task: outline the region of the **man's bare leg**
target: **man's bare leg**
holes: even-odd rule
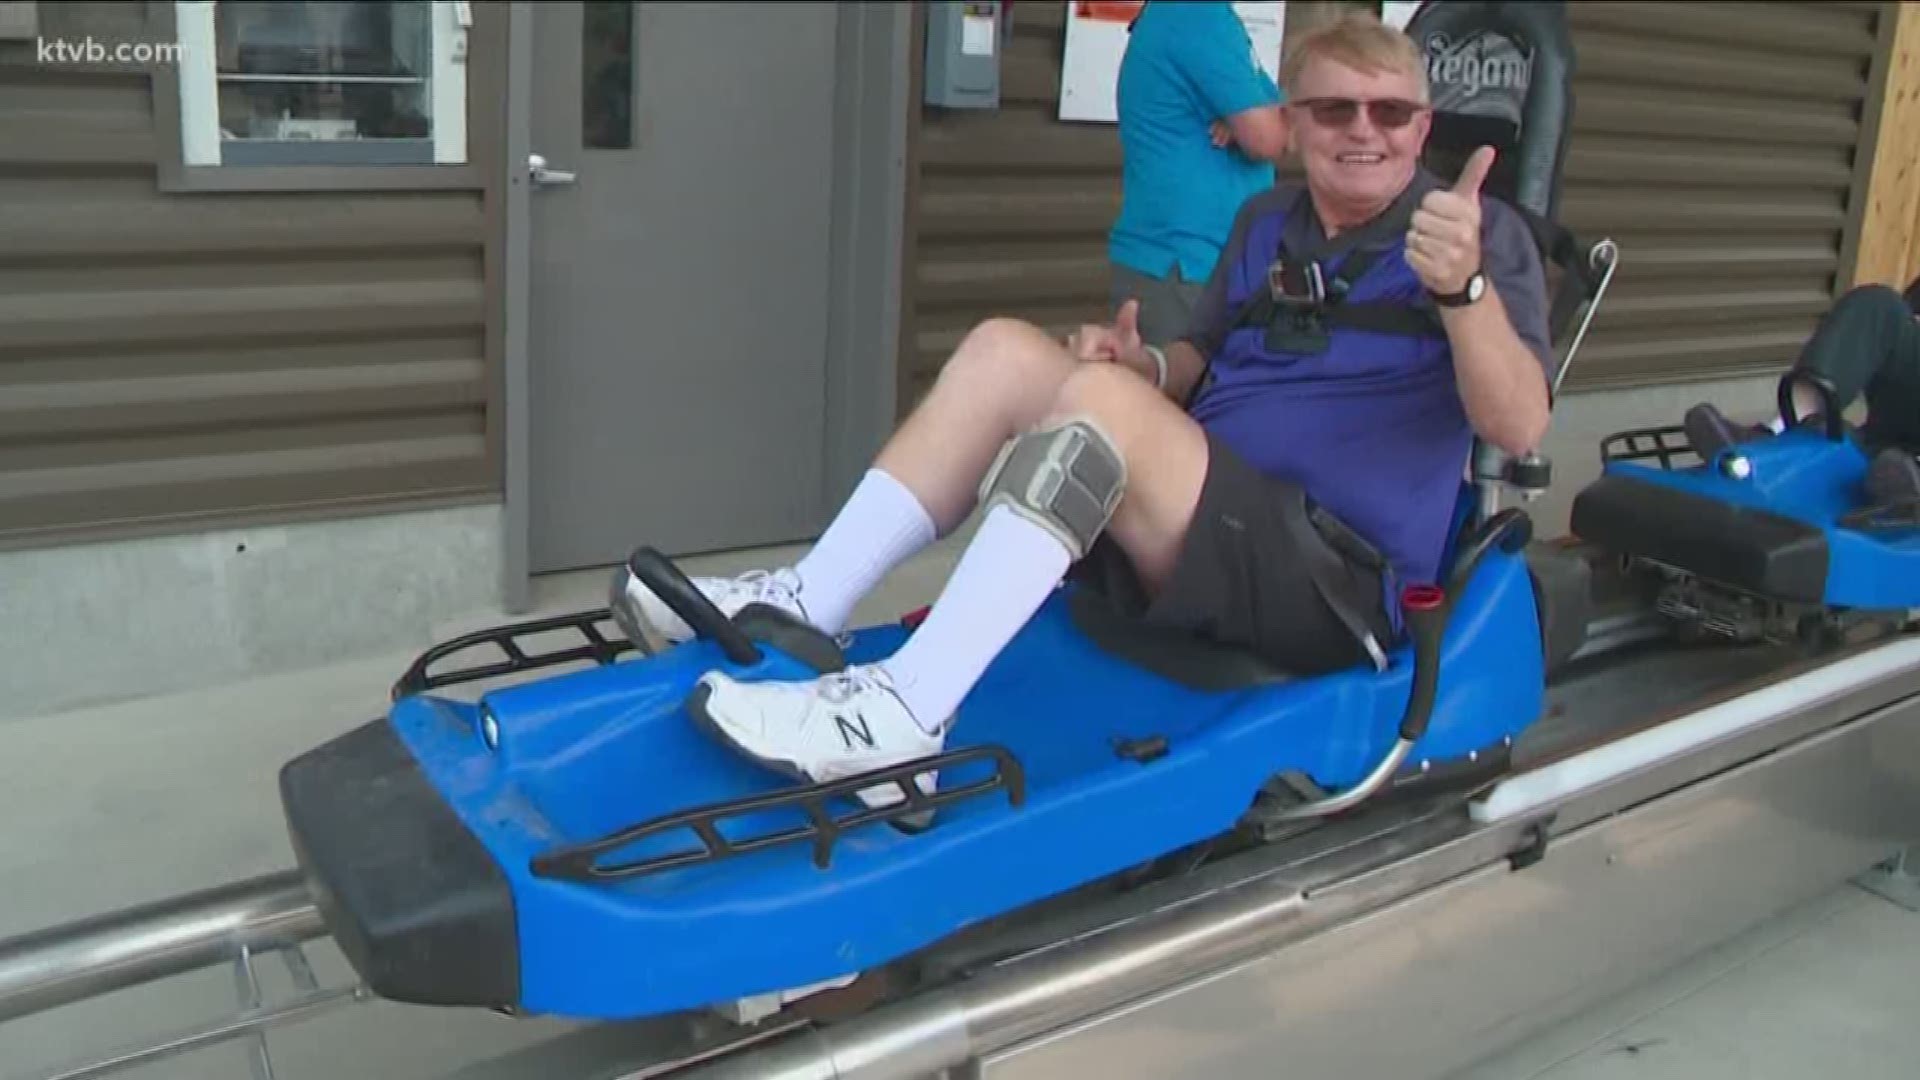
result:
[[[997,319],[982,323],[966,337],[941,372],[932,388],[878,455],[873,467],[895,478],[919,497],[942,536],[956,527],[974,509],[978,485],[1000,449],[1012,436],[1033,426],[1052,408],[1064,383],[1078,366],[1064,348],[1036,327],[1018,320]]]
[[[753,601],[784,608],[830,634],[843,630],[858,602],[897,565],[958,525],[973,509],[975,490],[1000,447],[1016,432],[1032,426],[1052,403],[1076,364],[1061,346],[1036,328],[1015,320],[995,319],[980,324],[964,339],[922,402],[894,434],[821,537],[794,566],[731,578],[699,578],[694,584],[729,615]],[[643,621],[669,640],[685,640],[693,632],[644,586],[623,573],[617,577],[615,611],[632,635]]]
[[[881,665],[915,719],[936,730],[944,726],[991,661],[1040,606],[1069,569],[1073,554],[1059,538],[1003,506],[992,509],[923,624],[899,651]],[[1208,448],[1200,429],[1186,414],[1133,373],[1112,364],[1087,365],[1069,377],[1039,427],[1049,427],[1077,417],[1087,417],[1113,441],[1126,464],[1128,482],[1105,532],[1129,555],[1148,590],[1157,592],[1175,565],[1206,474]]]
[[[718,673],[707,676],[693,704],[694,712],[730,743],[750,757],[822,782],[925,756],[941,749],[952,715],[982,673],[1056,587],[1078,553],[1058,529],[1010,505],[994,505],[923,624],[897,653],[883,662],[804,682],[738,682]],[[1185,413],[1132,372],[1107,363],[1075,366],[1030,426],[1046,430],[1076,419],[1087,421],[1125,465],[1125,483],[1105,530],[1134,561],[1150,591],[1160,587],[1176,562],[1207,472],[1205,435]],[[929,467],[919,480],[954,484],[929,495],[948,499],[939,509],[957,521],[975,497],[955,481],[972,472],[977,485],[994,461],[984,446],[968,441],[948,468]],[[875,805],[899,800],[891,787],[861,793]],[[905,453],[903,471],[933,464]],[[927,424],[921,434],[939,432]]]

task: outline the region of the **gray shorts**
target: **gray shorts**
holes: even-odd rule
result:
[[[1166,278],[1157,278],[1118,264],[1111,264],[1110,312],[1115,313],[1129,299],[1140,300],[1139,329],[1145,343],[1162,347],[1187,332],[1193,311],[1204,288],[1204,283],[1190,283],[1183,278],[1177,265],[1171,268]]]
[[[1372,662],[1359,634],[1370,633],[1378,645],[1395,638],[1385,605],[1387,563],[1379,551],[1286,479],[1267,476],[1209,433],[1209,463],[1196,508],[1170,578],[1157,593],[1150,592],[1111,533],[1103,534],[1069,573],[1076,582],[1097,593],[1123,618],[1245,651],[1296,677],[1310,677]]]

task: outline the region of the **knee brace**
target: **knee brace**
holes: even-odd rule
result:
[[[1058,425],[1027,432],[1006,443],[983,479],[979,494],[984,510],[1003,505],[1059,537],[1076,560],[1082,558],[1109,522],[1124,491],[1127,477],[1125,461],[1115,443],[1086,417],[1075,417]]]

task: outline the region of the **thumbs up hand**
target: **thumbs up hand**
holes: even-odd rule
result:
[[[1160,379],[1159,365],[1148,352],[1138,326],[1140,303],[1138,299],[1129,299],[1119,308],[1112,326],[1087,324],[1068,336],[1065,346],[1075,360],[1084,363],[1113,363],[1126,368],[1157,384]]]
[[[1123,304],[1117,315],[1114,328],[1117,356],[1123,360],[1141,355],[1143,345],[1142,337],[1138,328],[1139,300],[1131,299]]]
[[[1493,147],[1481,146],[1470,158],[1452,188],[1433,190],[1426,195],[1412,217],[1406,244],[1406,260],[1428,289],[1442,295],[1460,292],[1481,266],[1480,234],[1481,224],[1480,190],[1497,156]]]
[[[1080,330],[1069,336],[1067,347],[1077,360],[1084,362],[1116,362],[1125,364],[1141,352],[1142,343],[1138,327],[1139,300],[1130,298],[1119,310],[1113,326],[1083,325]]]

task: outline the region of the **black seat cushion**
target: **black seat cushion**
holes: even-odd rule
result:
[[[1583,540],[1609,550],[1646,559],[1755,594],[1785,601],[1819,603],[1823,599],[1830,556],[1825,532],[1813,525],[1767,511],[1750,508],[1615,473],[1601,478],[1577,495],[1572,510],[1569,529]]]

